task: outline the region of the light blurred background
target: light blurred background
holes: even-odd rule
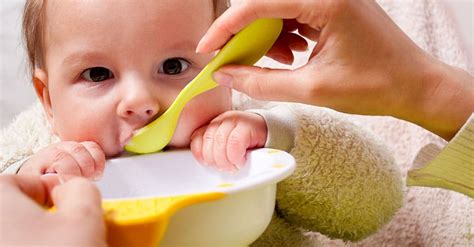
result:
[[[21,27],[21,17],[24,0],[0,0],[0,128],[4,128],[7,124],[11,122],[15,116],[34,102],[36,98],[33,87],[29,81],[28,74],[26,67],[26,59],[22,44],[20,31]],[[474,54],[473,46],[474,42],[473,26],[474,20],[474,0],[440,0],[450,12],[463,41],[465,49],[468,51],[470,63],[472,65]]]

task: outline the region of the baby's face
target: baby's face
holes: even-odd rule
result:
[[[212,55],[196,55],[195,49],[200,38],[205,32],[214,19],[212,1],[181,0],[177,1],[151,0],[136,1],[126,0],[105,0],[83,1],[63,0],[59,1],[48,1],[46,12],[45,35],[45,65],[35,71],[35,85],[38,92],[43,95],[43,102],[54,131],[62,140],[85,141],[96,141],[109,157],[119,154],[134,131],[147,124],[165,111],[185,85],[192,80],[203,67],[211,60]],[[196,97],[185,107],[170,145],[177,147],[187,147],[193,130],[203,125],[222,112],[231,109],[230,90],[220,87],[210,91]],[[45,84],[45,88],[38,87],[38,82]]]

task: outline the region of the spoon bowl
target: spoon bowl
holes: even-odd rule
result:
[[[212,79],[212,73],[217,70],[222,66],[228,64],[252,65],[267,53],[277,39],[282,29],[283,23],[282,19],[258,19],[235,35],[220,51],[202,71],[183,89],[169,108],[160,116],[154,121],[137,131],[125,147],[125,150],[135,153],[150,153],[162,150],[171,140],[174,134],[180,114],[187,103],[195,96],[214,88],[219,85]]]

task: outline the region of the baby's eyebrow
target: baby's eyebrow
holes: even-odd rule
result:
[[[90,51],[77,51],[68,55],[63,59],[62,64],[64,66],[68,66],[68,67],[80,65],[85,61],[92,60],[96,60],[104,56],[100,52]],[[187,39],[182,39],[184,40],[179,40],[175,42],[172,41],[163,43],[167,44],[159,48],[161,50],[167,50],[165,51],[172,50],[170,51],[177,50],[184,50],[195,51],[197,44],[197,40]]]
[[[161,49],[168,50],[181,50],[185,49],[186,50],[190,50],[194,51],[196,49],[197,45],[197,41],[188,39],[184,39],[186,40],[181,40],[174,42],[166,42],[164,43],[170,44],[165,46]]]
[[[63,66],[67,66],[69,67],[79,65],[83,63],[84,61],[96,59],[102,56],[98,53],[94,52],[74,52],[63,59],[62,64]]]

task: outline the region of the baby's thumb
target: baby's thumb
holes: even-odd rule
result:
[[[229,65],[221,68],[213,74],[213,79],[220,85],[231,88],[246,94],[253,98],[263,100],[286,101],[299,101],[298,97],[298,88],[294,88],[299,84],[296,83],[298,71],[294,71],[285,69],[276,69],[262,68],[253,66],[235,65]]]
[[[69,216],[87,217],[91,219],[102,220],[101,197],[97,187],[86,179],[82,178],[75,178],[55,187],[52,192],[52,199],[58,213]]]

